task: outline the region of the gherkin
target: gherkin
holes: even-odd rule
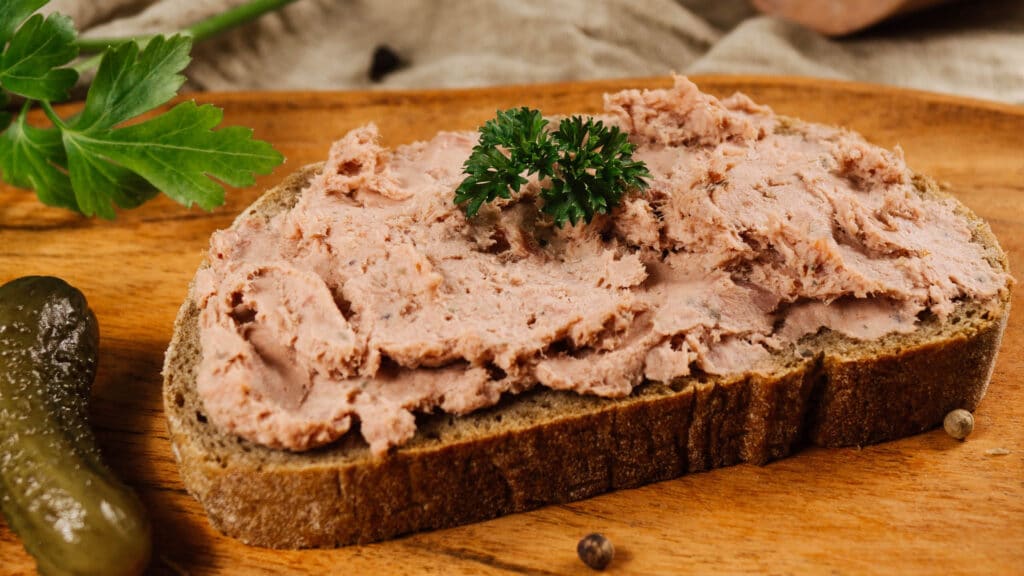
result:
[[[150,554],[150,527],[138,498],[103,463],[88,421],[88,399],[96,369],[99,339],[97,322],[82,293],[61,280],[53,277],[24,277],[0,286],[0,495],[0,507],[8,523],[36,559],[39,572],[46,575],[137,574],[144,570]]]

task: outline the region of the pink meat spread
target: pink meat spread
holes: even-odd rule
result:
[[[900,149],[886,151],[843,129],[789,122],[740,94],[719,101],[682,77],[669,89],[607,95],[602,119],[625,130],[652,173],[647,194],[628,196],[612,214],[560,230],[538,212],[538,185],[532,180],[516,199],[485,206],[469,220],[452,200],[477,134],[444,132],[430,140],[386,150],[373,124],[353,130],[333,145],[323,171],[306,187],[294,208],[271,219],[250,218],[212,236],[208,266],[197,275],[193,293],[200,309],[202,357],[197,386],[210,420],[225,430],[270,448],[305,450],[332,442],[359,423],[359,431],[376,455],[407,442],[416,432],[415,414],[440,411],[460,415],[496,404],[502,396],[540,386],[608,397],[624,397],[645,380],[666,381],[698,371],[718,375],[769,369],[778,353],[797,354],[796,339],[827,328],[861,340],[915,329],[921,315],[947,316],[960,298],[996,302],[1010,278],[990,263],[953,201],[922,197],[915,189]]]

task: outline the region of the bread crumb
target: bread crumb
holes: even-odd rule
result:
[[[984,455],[991,456],[1001,456],[1010,454],[1011,452],[1010,450],[1003,448],[993,448],[985,451]]]

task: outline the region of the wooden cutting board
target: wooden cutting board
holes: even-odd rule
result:
[[[95,426],[107,460],[141,494],[155,525],[154,573],[589,574],[576,557],[576,540],[592,531],[610,536],[619,551],[609,573],[931,574],[940,573],[1024,574],[1024,303],[1019,289],[989,392],[976,413],[976,431],[965,443],[955,441],[939,430],[884,445],[833,450],[811,449],[763,467],[742,465],[459,528],[416,535],[389,542],[335,550],[277,551],[249,547],[217,533],[208,525],[201,507],[185,492],[172,457],[161,407],[161,364],[177,310],[214,229],[223,228],[262,191],[299,166],[325,158],[330,143],[353,127],[376,121],[388,146],[426,138],[439,130],[470,129],[492,116],[496,109],[529,104],[550,113],[599,111],[602,93],[629,87],[670,86],[668,78],[453,91],[204,94],[196,98],[225,107],[227,123],[249,126],[288,156],[288,163],[250,189],[229,191],[227,205],[211,213],[188,210],[162,198],[109,222],[83,219],[65,211],[44,207],[28,192],[0,185],[0,283],[28,273],[59,275],[84,291],[99,318],[102,334],[101,362],[92,405]],[[739,90],[785,114],[854,128],[882,146],[902,145],[911,168],[935,177],[991,224],[1019,275],[1024,268],[1024,108],[868,85],[812,80],[741,77],[695,77],[701,88],[722,96]],[[0,519],[0,573],[32,574],[35,564]]]

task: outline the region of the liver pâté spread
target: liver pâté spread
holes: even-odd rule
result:
[[[438,410],[460,415],[497,403],[501,396],[538,386],[611,397],[624,396],[644,380],[666,381],[698,370],[717,375],[767,368],[771,358],[801,336],[825,327],[862,340],[914,329],[920,313],[948,316],[958,298],[995,299],[1007,284],[1006,274],[990,265],[952,202],[921,198],[899,149],[887,152],[840,128],[790,123],[740,94],[719,101],[682,77],[669,89],[606,95],[604,120],[625,130],[652,174],[646,196],[628,196],[611,215],[559,230],[537,212],[537,182],[528,183],[518,199],[485,206],[470,220],[452,201],[477,134],[442,132],[433,139],[389,150],[381,147],[373,124],[352,131],[331,147],[329,160],[292,209],[266,222],[254,217],[212,236],[208,267],[198,273],[193,291],[201,311],[202,360],[197,386],[210,420],[225,430],[270,447],[302,451],[336,440],[356,423],[374,454],[402,444],[415,434],[415,413]]]

